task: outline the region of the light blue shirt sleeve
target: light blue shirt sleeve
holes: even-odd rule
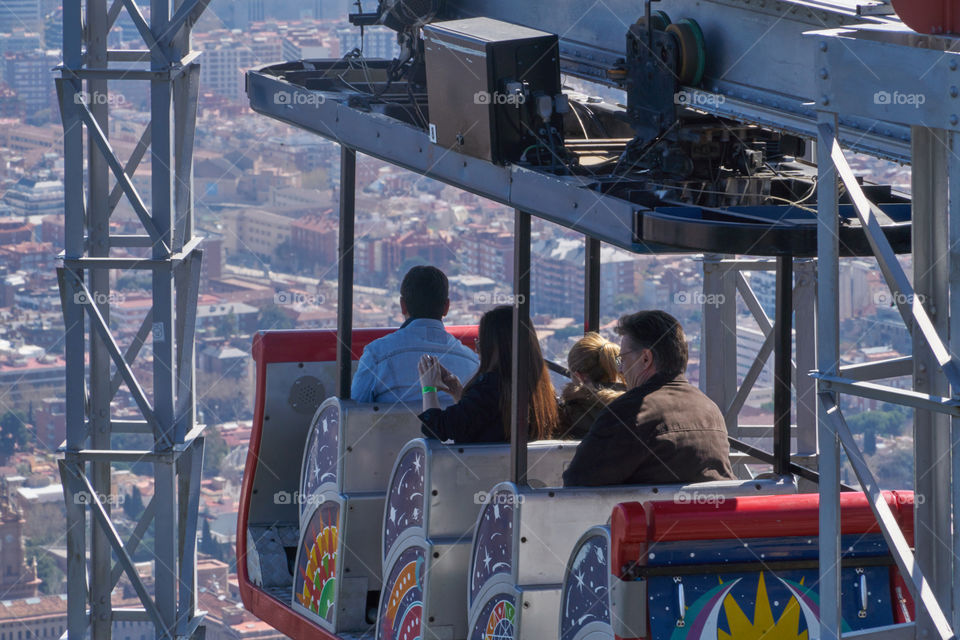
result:
[[[376,387],[378,380],[374,370],[375,363],[372,355],[369,350],[364,350],[364,352],[359,360],[357,370],[353,378],[351,385],[351,399],[358,402],[375,402]]]

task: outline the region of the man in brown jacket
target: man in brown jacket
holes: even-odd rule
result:
[[[729,447],[724,419],[718,406],[684,378],[688,355],[684,332],[676,319],[663,311],[653,310],[620,317],[616,332],[621,335],[621,368],[628,391],[607,406],[581,442],[563,477],[565,486],[588,485],[683,483],[735,479],[729,459]]]

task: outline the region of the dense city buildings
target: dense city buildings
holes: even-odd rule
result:
[[[240,607],[232,558],[239,488],[251,425],[253,392],[252,337],[257,330],[335,327],[340,169],[339,147],[329,141],[252,113],[246,103],[244,73],[253,67],[286,59],[337,58],[359,49],[366,58],[395,56],[397,35],[383,28],[347,29],[345,15],[354,5],[326,0],[281,3],[217,0],[194,34],[194,47],[202,52],[194,166],[194,215],[204,242],[196,332],[197,415],[207,426],[207,451],[200,511],[211,532],[200,568],[200,608],[207,611],[207,638],[280,638],[279,634]],[[63,499],[55,456],[65,437],[63,322],[57,278],[58,256],[65,244],[63,146],[51,69],[58,64],[62,27],[59,3],[34,0],[0,1],[0,479],[0,541],[0,581],[0,640],[58,635],[65,625]],[[360,155],[357,165],[354,322],[357,327],[397,326],[403,321],[398,298],[399,278],[414,264],[435,264],[450,277],[450,324],[472,324],[493,305],[513,303],[513,210]],[[601,251],[601,331],[610,338],[618,316],[643,308],[664,308],[682,320],[691,344],[691,379],[697,381],[702,317],[702,263],[693,256],[636,255],[605,245]],[[584,236],[539,220],[533,223],[532,310],[545,356],[561,364],[583,327]],[[868,362],[909,353],[910,336],[893,322],[896,315],[873,262],[844,260],[840,269],[841,314],[852,319],[843,326],[842,356],[845,363]],[[111,276],[108,301],[110,325],[122,349],[136,342],[142,351],[134,365],[137,376],[152,376],[151,340],[145,338],[151,312],[150,281],[142,272],[132,270]],[[121,159],[130,158],[150,117],[144,84],[118,82],[110,101],[109,139]],[[113,510],[123,534],[129,534],[153,493],[151,471],[135,464],[113,473]],[[740,299],[737,303],[737,371],[741,380],[767,337]],[[772,358],[744,409],[756,424],[771,422]],[[142,49],[135,25],[122,11],[109,37],[112,48]],[[118,198],[109,225],[117,235],[143,232],[127,199]],[[756,272],[748,279],[762,306],[772,316],[775,285],[770,272]],[[139,409],[124,385],[118,383],[110,414],[118,419],[136,419]],[[146,203],[152,196],[150,153],[146,154],[132,182]],[[142,623],[118,623],[113,638],[136,640],[153,635]],[[148,584],[150,560],[142,550],[134,559]],[[894,183],[900,174],[885,165],[875,170]],[[116,603],[130,603],[134,592],[119,587]],[[116,247],[116,257],[137,257],[136,249]],[[862,410],[882,410],[871,400]]]

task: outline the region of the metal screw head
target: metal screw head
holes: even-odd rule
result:
[[[950,124],[953,125],[957,125],[960,120],[956,114],[950,116]]]
[[[829,77],[829,74],[827,69],[825,68],[821,68],[819,74],[820,79],[825,79]]]
[[[960,92],[960,91],[957,86],[951,86],[950,91],[950,96],[956,98]]]
[[[828,46],[827,42],[823,41],[821,41],[819,46],[820,50],[824,52],[828,50]]]
[[[950,70],[957,70],[958,66],[958,64],[956,60],[950,60],[949,64],[948,66]]]
[[[827,95],[823,95],[821,99],[821,103],[826,106],[830,104],[830,100],[828,96]]]

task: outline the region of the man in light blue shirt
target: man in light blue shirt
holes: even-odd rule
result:
[[[449,310],[449,285],[446,275],[434,266],[414,266],[405,276],[401,284],[400,303],[405,322],[398,330],[366,345],[351,385],[351,399],[362,402],[420,402],[421,390],[417,365],[422,355],[427,354],[437,356],[439,363],[465,383],[474,375],[479,363],[477,355],[446,331],[442,319]],[[453,401],[447,393],[440,393],[440,401],[445,405]]]

